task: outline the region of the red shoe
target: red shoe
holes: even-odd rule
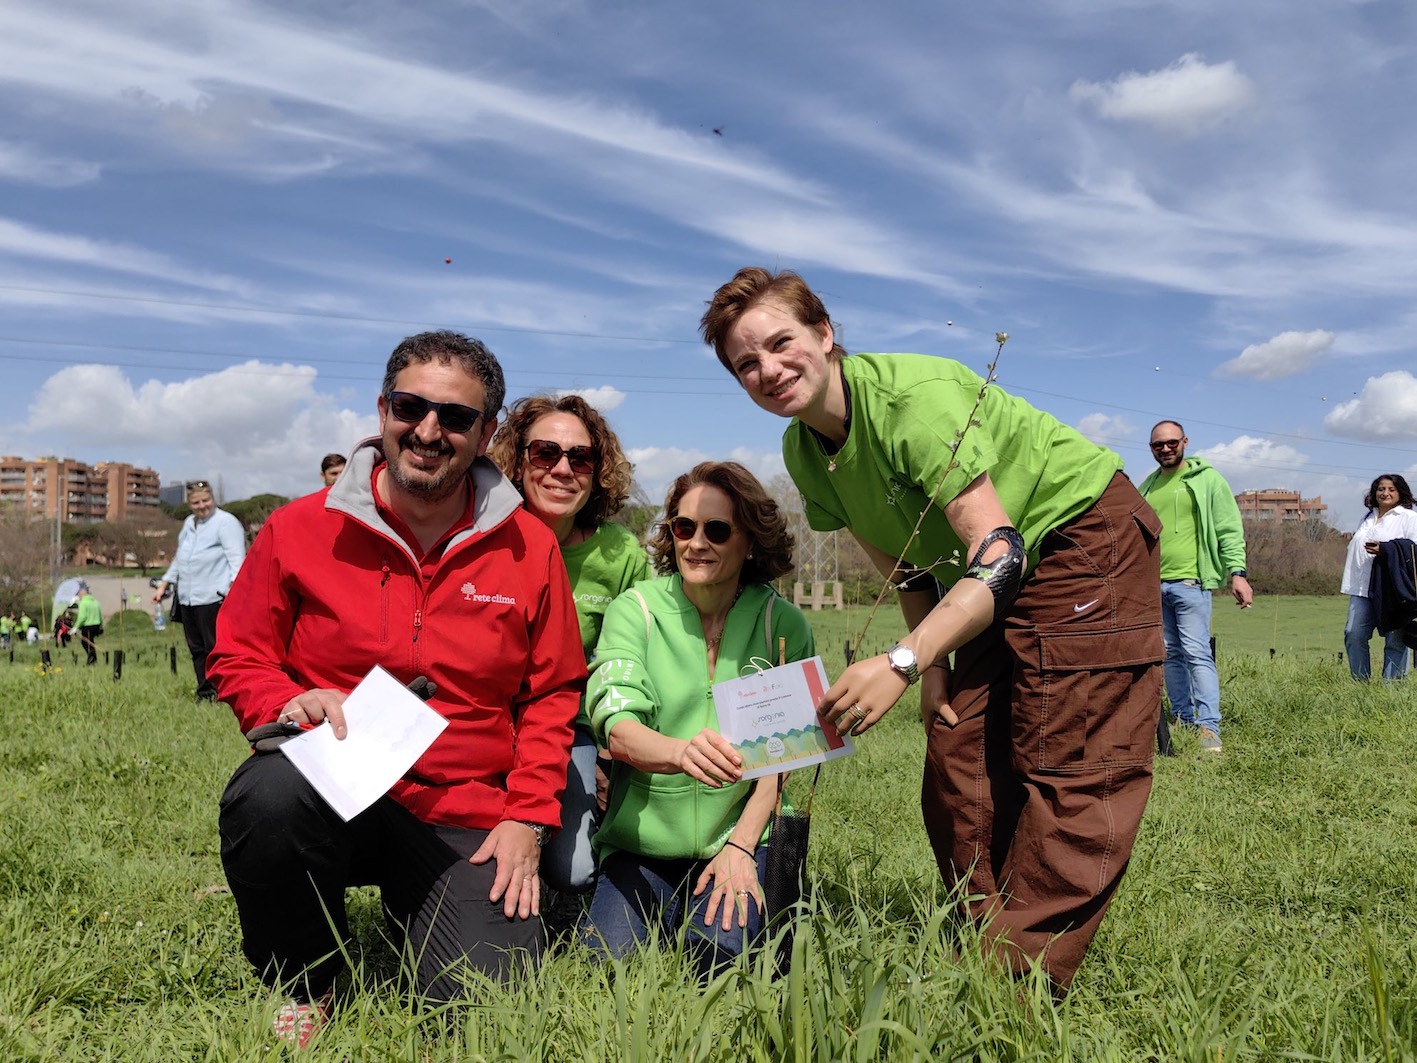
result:
[[[320,1028],[328,1022],[330,1009],[331,995],[327,994],[321,1000],[313,1002],[289,1001],[282,1005],[273,1021],[273,1032],[277,1041],[290,1042],[300,1049],[305,1049]]]

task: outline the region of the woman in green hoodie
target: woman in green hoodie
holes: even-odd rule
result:
[[[732,462],[704,462],[673,482],[650,550],[661,578],[640,583],[611,603],[604,620],[586,700],[597,739],[617,761],[606,816],[594,840],[601,862],[589,915],[587,942],[611,956],[622,956],[657,931],[671,938],[682,929],[701,970],[709,971],[733,959],[761,934],[767,827],[775,798],[776,777],[743,782],[740,756],[717,730],[712,683],[815,654],[811,628],[800,610],[779,596],[769,583],[790,570],[793,541],[777,505],[747,468]]]

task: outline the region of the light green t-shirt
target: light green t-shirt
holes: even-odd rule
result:
[[[1198,536],[1194,498],[1178,468],[1177,472],[1157,478],[1146,497],[1161,519],[1162,529],[1160,540],[1161,562],[1161,577],[1163,581],[1199,579]]]
[[[1027,544],[1032,568],[1045,534],[1083,512],[1099,498],[1123,463],[1118,455],[1091,442],[1055,418],[991,384],[973,426],[965,428],[984,380],[954,360],[913,354],[857,354],[842,363],[851,398],[851,424],[847,441],[836,455],[828,455],[808,427],[795,419],[783,435],[785,465],[803,496],[810,527],[824,531],[847,527],[867,542],[918,567],[929,567],[944,586],[953,585],[969,564],[965,546],[946,520],[943,507],[979,476],[987,471],[1006,513]],[[966,430],[955,468],[948,470],[951,446],[960,430]],[[921,512],[927,512],[918,537],[905,549]]]
[[[606,608],[614,598],[637,582],[652,576],[646,551],[629,530],[621,525],[605,522],[584,542],[562,550],[575,602],[584,652],[589,663],[599,637]],[[590,722],[583,699],[576,723],[580,726],[589,727]]]

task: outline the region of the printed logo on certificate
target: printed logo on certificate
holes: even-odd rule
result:
[[[751,676],[715,683],[712,689],[721,734],[730,741],[743,759],[744,780],[804,767],[854,753],[853,741],[817,715],[816,705],[829,686],[820,656],[769,669]]]

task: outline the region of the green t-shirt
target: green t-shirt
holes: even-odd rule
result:
[[[1162,521],[1162,531],[1160,539],[1161,563],[1161,577],[1163,581],[1199,579],[1198,536],[1194,497],[1178,468],[1175,473],[1158,477],[1146,497]]]
[[[102,626],[101,608],[98,602],[91,594],[80,599],[77,608],[75,622],[76,627]]]
[[[637,582],[650,578],[652,574],[645,549],[628,529],[621,525],[605,522],[584,542],[562,549],[577,611],[583,647],[588,662],[593,655],[607,607],[614,598]],[[576,723],[589,728],[590,722],[583,699]]]
[[[810,429],[795,418],[783,435],[784,463],[804,498],[809,526],[824,531],[847,527],[867,542],[918,567],[929,567],[944,586],[953,585],[969,564],[965,545],[947,522],[943,508],[980,475],[987,471],[1006,513],[1027,544],[1032,567],[1044,535],[1086,510],[1099,498],[1123,463],[1118,455],[1085,439],[1080,433],[995,385],[989,387],[977,417],[980,423],[967,429],[953,469],[946,472],[957,431],[964,430],[983,383],[981,377],[954,360],[913,354],[857,354],[842,363],[851,398],[851,423],[848,438],[836,455],[828,455]],[[905,549],[921,512],[927,511],[918,537]]]

